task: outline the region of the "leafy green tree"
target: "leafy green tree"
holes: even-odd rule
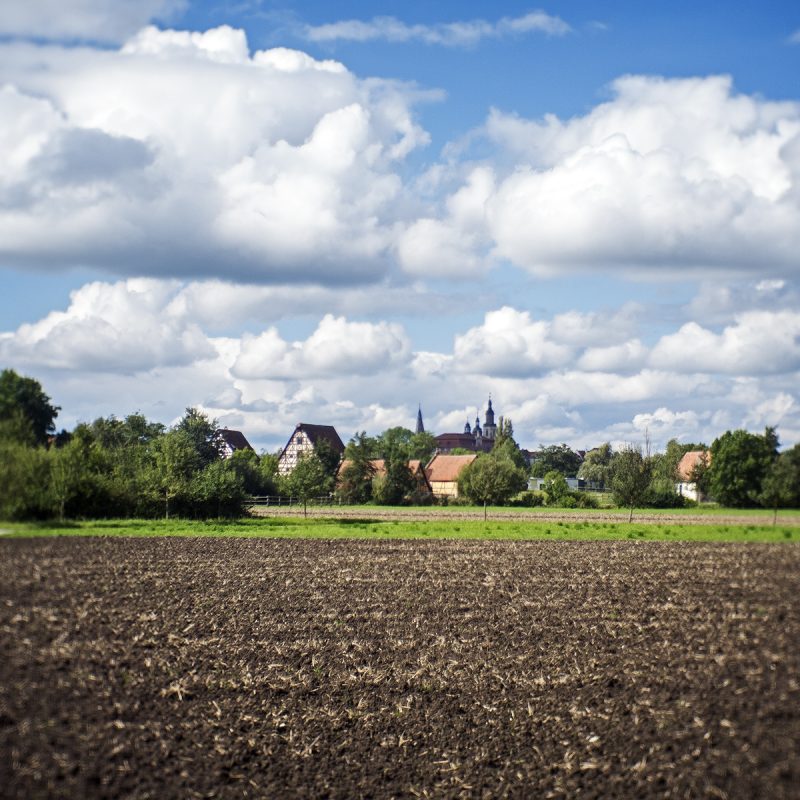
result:
[[[259,456],[252,450],[244,448],[234,452],[226,462],[214,462],[218,463],[227,463],[239,478],[246,494],[253,496],[271,495],[276,493],[275,472],[270,475],[268,471],[262,471]]]
[[[164,433],[165,429],[162,424],[148,422],[144,416],[138,412],[127,416],[124,420],[119,420],[113,415],[105,418],[100,417],[93,421],[88,428],[93,440],[105,448],[112,449],[146,444]]]
[[[585,458],[578,471],[577,476],[580,479],[592,483],[604,486],[610,484],[611,478],[613,453],[610,442],[607,442],[587,452]]]
[[[423,464],[427,464],[432,458],[437,448],[437,444],[435,436],[429,432],[423,431],[424,432],[412,434],[407,450],[409,459],[420,460]]]
[[[750,507],[758,505],[763,482],[777,456],[778,441],[773,428],[766,428],[764,435],[753,434],[743,430],[728,431],[712,443],[709,486],[711,495],[722,505],[733,507]]]
[[[541,478],[550,471],[557,471],[566,477],[575,477],[582,463],[581,457],[566,444],[546,446],[541,445],[531,470],[532,476]]]
[[[125,446],[138,445],[145,445],[164,435],[166,429],[164,425],[160,423],[148,421],[140,412],[136,412],[125,417],[123,425],[123,443]]]
[[[222,442],[217,433],[218,427],[217,421],[211,419],[203,412],[195,408],[190,407],[185,410],[185,415],[176,426],[176,430],[185,434],[197,453],[201,468],[221,458]]]
[[[630,509],[629,522],[632,522],[634,506],[641,504],[651,480],[651,468],[650,459],[644,456],[639,448],[629,446],[614,456],[611,484],[615,502],[621,507],[626,507]]]
[[[572,494],[566,479],[563,474],[554,470],[549,472],[544,476],[542,488],[547,496],[548,505],[559,505],[568,497]]]
[[[316,454],[323,466],[328,477],[333,481],[339,466],[341,460],[340,453],[332,447],[328,441],[321,439],[316,444],[314,448]]]
[[[384,474],[373,481],[373,497],[378,504],[385,505],[397,505],[402,503],[416,490],[416,484],[409,468],[405,449],[398,445],[395,445],[385,453],[384,462],[385,470]]]
[[[414,434],[411,430],[401,426],[397,426],[386,430],[377,439],[380,458],[387,459],[391,454],[398,453],[407,460],[410,447]]]
[[[14,442],[29,447],[34,447],[37,443],[36,438],[31,420],[27,417],[21,409],[14,409],[4,418],[0,418],[0,441],[7,442]]]
[[[164,500],[165,517],[168,519],[170,515],[170,500],[176,501],[178,507],[186,505],[186,500],[189,495],[189,487],[193,476],[202,469],[203,465],[201,456],[197,449],[196,441],[188,431],[179,427],[156,440],[153,447],[153,468],[151,474],[151,486]]]
[[[280,452],[271,454],[263,452],[259,458],[258,468],[261,475],[264,487],[264,494],[272,495],[278,494],[279,490],[278,468]]]
[[[501,416],[498,419],[498,423],[495,438],[495,443],[501,442],[507,439],[514,440],[514,432],[512,419]]]
[[[518,469],[527,470],[528,466],[526,460],[513,436],[513,424],[510,418],[499,417],[498,426],[494,442],[491,453],[497,458],[510,460]]]
[[[516,468],[527,472],[527,463],[517,444],[512,437],[504,437],[496,441],[490,453],[498,459],[505,459],[513,463]]]
[[[359,448],[365,456],[371,459],[381,458],[381,446],[378,438],[367,436],[365,431],[361,431],[353,436],[347,444],[342,458],[352,460],[354,456],[353,451],[354,448]]]
[[[490,454],[480,456],[462,470],[458,480],[459,494],[466,497],[475,504],[483,504],[485,519],[487,504],[498,505],[506,503],[511,497],[526,488],[527,480],[524,470],[517,468],[511,460]]]
[[[764,507],[773,509],[773,526],[777,521],[777,508],[800,508],[800,443],[789,450],[783,452],[772,463],[762,483],[762,489],[758,497],[759,501]]]
[[[375,476],[375,469],[371,461],[371,443],[363,430],[354,436],[347,445],[346,452],[346,464],[339,474],[339,479],[337,490],[339,496],[345,503],[363,503],[368,502],[372,495],[372,483]]]
[[[296,497],[303,502],[305,516],[307,517],[307,506],[308,500],[328,493],[332,485],[332,480],[325,467],[314,451],[302,455],[294,469],[281,479],[281,491],[291,497]]]
[[[219,518],[226,516],[238,516],[243,513],[245,501],[247,496],[242,479],[230,462],[226,460],[211,462],[203,470],[193,474],[189,487],[194,516],[209,517],[215,515]]]
[[[0,519],[14,520],[37,519],[47,518],[52,512],[52,502],[48,494],[49,472],[48,452],[42,447],[32,447],[9,440],[0,440]]]
[[[14,428],[20,430],[21,420],[24,419],[28,421],[33,439],[37,444],[45,444],[49,435],[55,432],[54,421],[58,414],[60,408],[51,404],[50,397],[45,394],[39,382],[31,378],[21,376],[11,369],[4,369],[0,375],[0,422],[10,422]],[[23,425],[21,430],[26,430]]]
[[[48,451],[50,467],[49,496],[57,509],[59,520],[64,522],[67,503],[79,493],[84,477],[85,462],[82,443],[79,439],[74,439],[63,448],[54,448]]]

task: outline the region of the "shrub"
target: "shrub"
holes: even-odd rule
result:
[[[657,508],[679,508],[685,506],[685,501],[682,495],[675,491],[674,485],[671,481],[659,478],[655,478],[650,484],[644,494],[641,501],[643,506]]]
[[[599,502],[595,496],[586,492],[575,492],[573,495],[575,499],[577,508],[599,508]]]
[[[518,507],[534,507],[543,506],[545,502],[545,497],[544,493],[537,491],[525,490],[512,497],[509,503],[511,506]]]

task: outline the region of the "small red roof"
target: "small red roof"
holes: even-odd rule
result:
[[[699,450],[694,451],[689,451],[685,453],[678,464],[677,469],[678,479],[683,482],[688,482],[692,481],[692,475],[694,470],[701,462],[706,464],[710,463],[711,455],[709,451]]]

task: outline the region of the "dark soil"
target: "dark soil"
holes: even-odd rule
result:
[[[314,797],[323,798],[464,797],[789,798],[800,794],[800,547],[781,545],[608,542],[403,542],[237,539],[71,539],[0,540],[0,796],[12,798],[61,797]]]

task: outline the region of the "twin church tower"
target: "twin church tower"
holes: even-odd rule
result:
[[[495,422],[495,416],[490,396],[484,418],[484,423],[481,427],[480,416],[477,415],[473,427],[467,419],[463,433],[446,433],[436,436],[438,452],[446,453],[456,449],[462,449],[480,452],[489,452],[493,446],[497,431],[497,426]],[[424,432],[421,408],[419,408],[417,416],[416,433]]]

